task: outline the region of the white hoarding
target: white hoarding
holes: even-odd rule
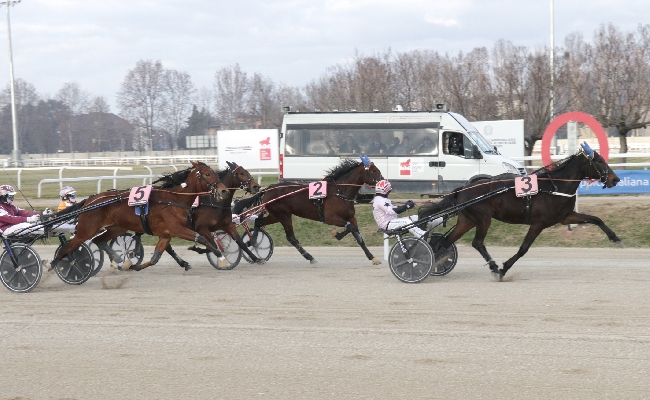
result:
[[[247,169],[258,169],[262,168],[275,169],[279,169],[279,144],[278,131],[275,129],[253,129],[251,130],[226,130],[217,132],[218,152],[218,163],[220,169],[227,168],[226,161],[237,163]]]
[[[516,157],[524,157],[524,119],[520,120],[481,121],[470,123],[494,146],[496,146],[499,153],[509,158]]]

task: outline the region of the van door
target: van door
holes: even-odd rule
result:
[[[480,159],[473,158],[473,143],[463,132],[457,131],[443,131],[440,140],[442,145],[441,148],[439,163],[439,174],[442,175],[444,191],[449,192],[455,188],[463,185],[472,178],[480,174]]]

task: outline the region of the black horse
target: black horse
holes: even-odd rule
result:
[[[587,223],[596,224],[603,230],[611,241],[622,247],[621,241],[611,229],[606,226],[600,218],[575,212],[576,194],[577,188],[583,179],[596,178],[603,183],[603,189],[615,186],[620,180],[602,157],[585,143],[580,151],[574,155],[533,172],[538,178],[539,193],[532,196],[516,197],[514,190],[509,190],[464,208],[458,215],[457,224],[441,244],[442,248],[447,248],[475,226],[476,230],[472,245],[489,264],[489,268],[499,281],[520,257],[524,256],[538,235],[545,229],[559,223],[566,225]],[[499,269],[497,264],[488,253],[483,243],[493,218],[511,224],[526,224],[530,227],[518,252],[503,264],[503,268]],[[514,174],[476,182],[454,190],[440,202],[422,206],[418,212],[419,219],[438,213],[448,208],[504,187],[514,188]]]

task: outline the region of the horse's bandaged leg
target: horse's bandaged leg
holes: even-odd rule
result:
[[[113,248],[106,243],[108,242],[101,242],[96,245],[100,248],[100,249],[107,253],[108,256],[111,261],[111,265],[115,268],[122,263],[122,258],[112,249]]]
[[[162,252],[158,251],[160,250],[155,249],[151,259],[150,261],[150,265],[155,265],[160,259],[162,255]]]
[[[301,246],[299,242],[295,237],[291,236],[292,237],[286,236],[287,240],[296,248],[305,259],[309,260],[312,264],[316,263],[316,260]]]
[[[357,228],[352,225],[349,221],[345,228],[351,231],[357,242],[364,252],[368,259],[372,261],[373,265],[381,264],[381,262],[372,255],[368,249],[362,237]]]

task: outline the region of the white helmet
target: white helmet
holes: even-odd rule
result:
[[[10,185],[0,185],[0,196],[5,196],[10,195],[12,196],[16,194],[16,192],[14,188]]]
[[[385,195],[389,193],[392,189],[392,187],[389,181],[387,180],[381,180],[376,183],[375,188],[375,193]]]
[[[74,197],[76,196],[76,192],[75,189],[70,186],[65,186],[60,190],[59,195],[62,200],[64,200],[70,196]]]

